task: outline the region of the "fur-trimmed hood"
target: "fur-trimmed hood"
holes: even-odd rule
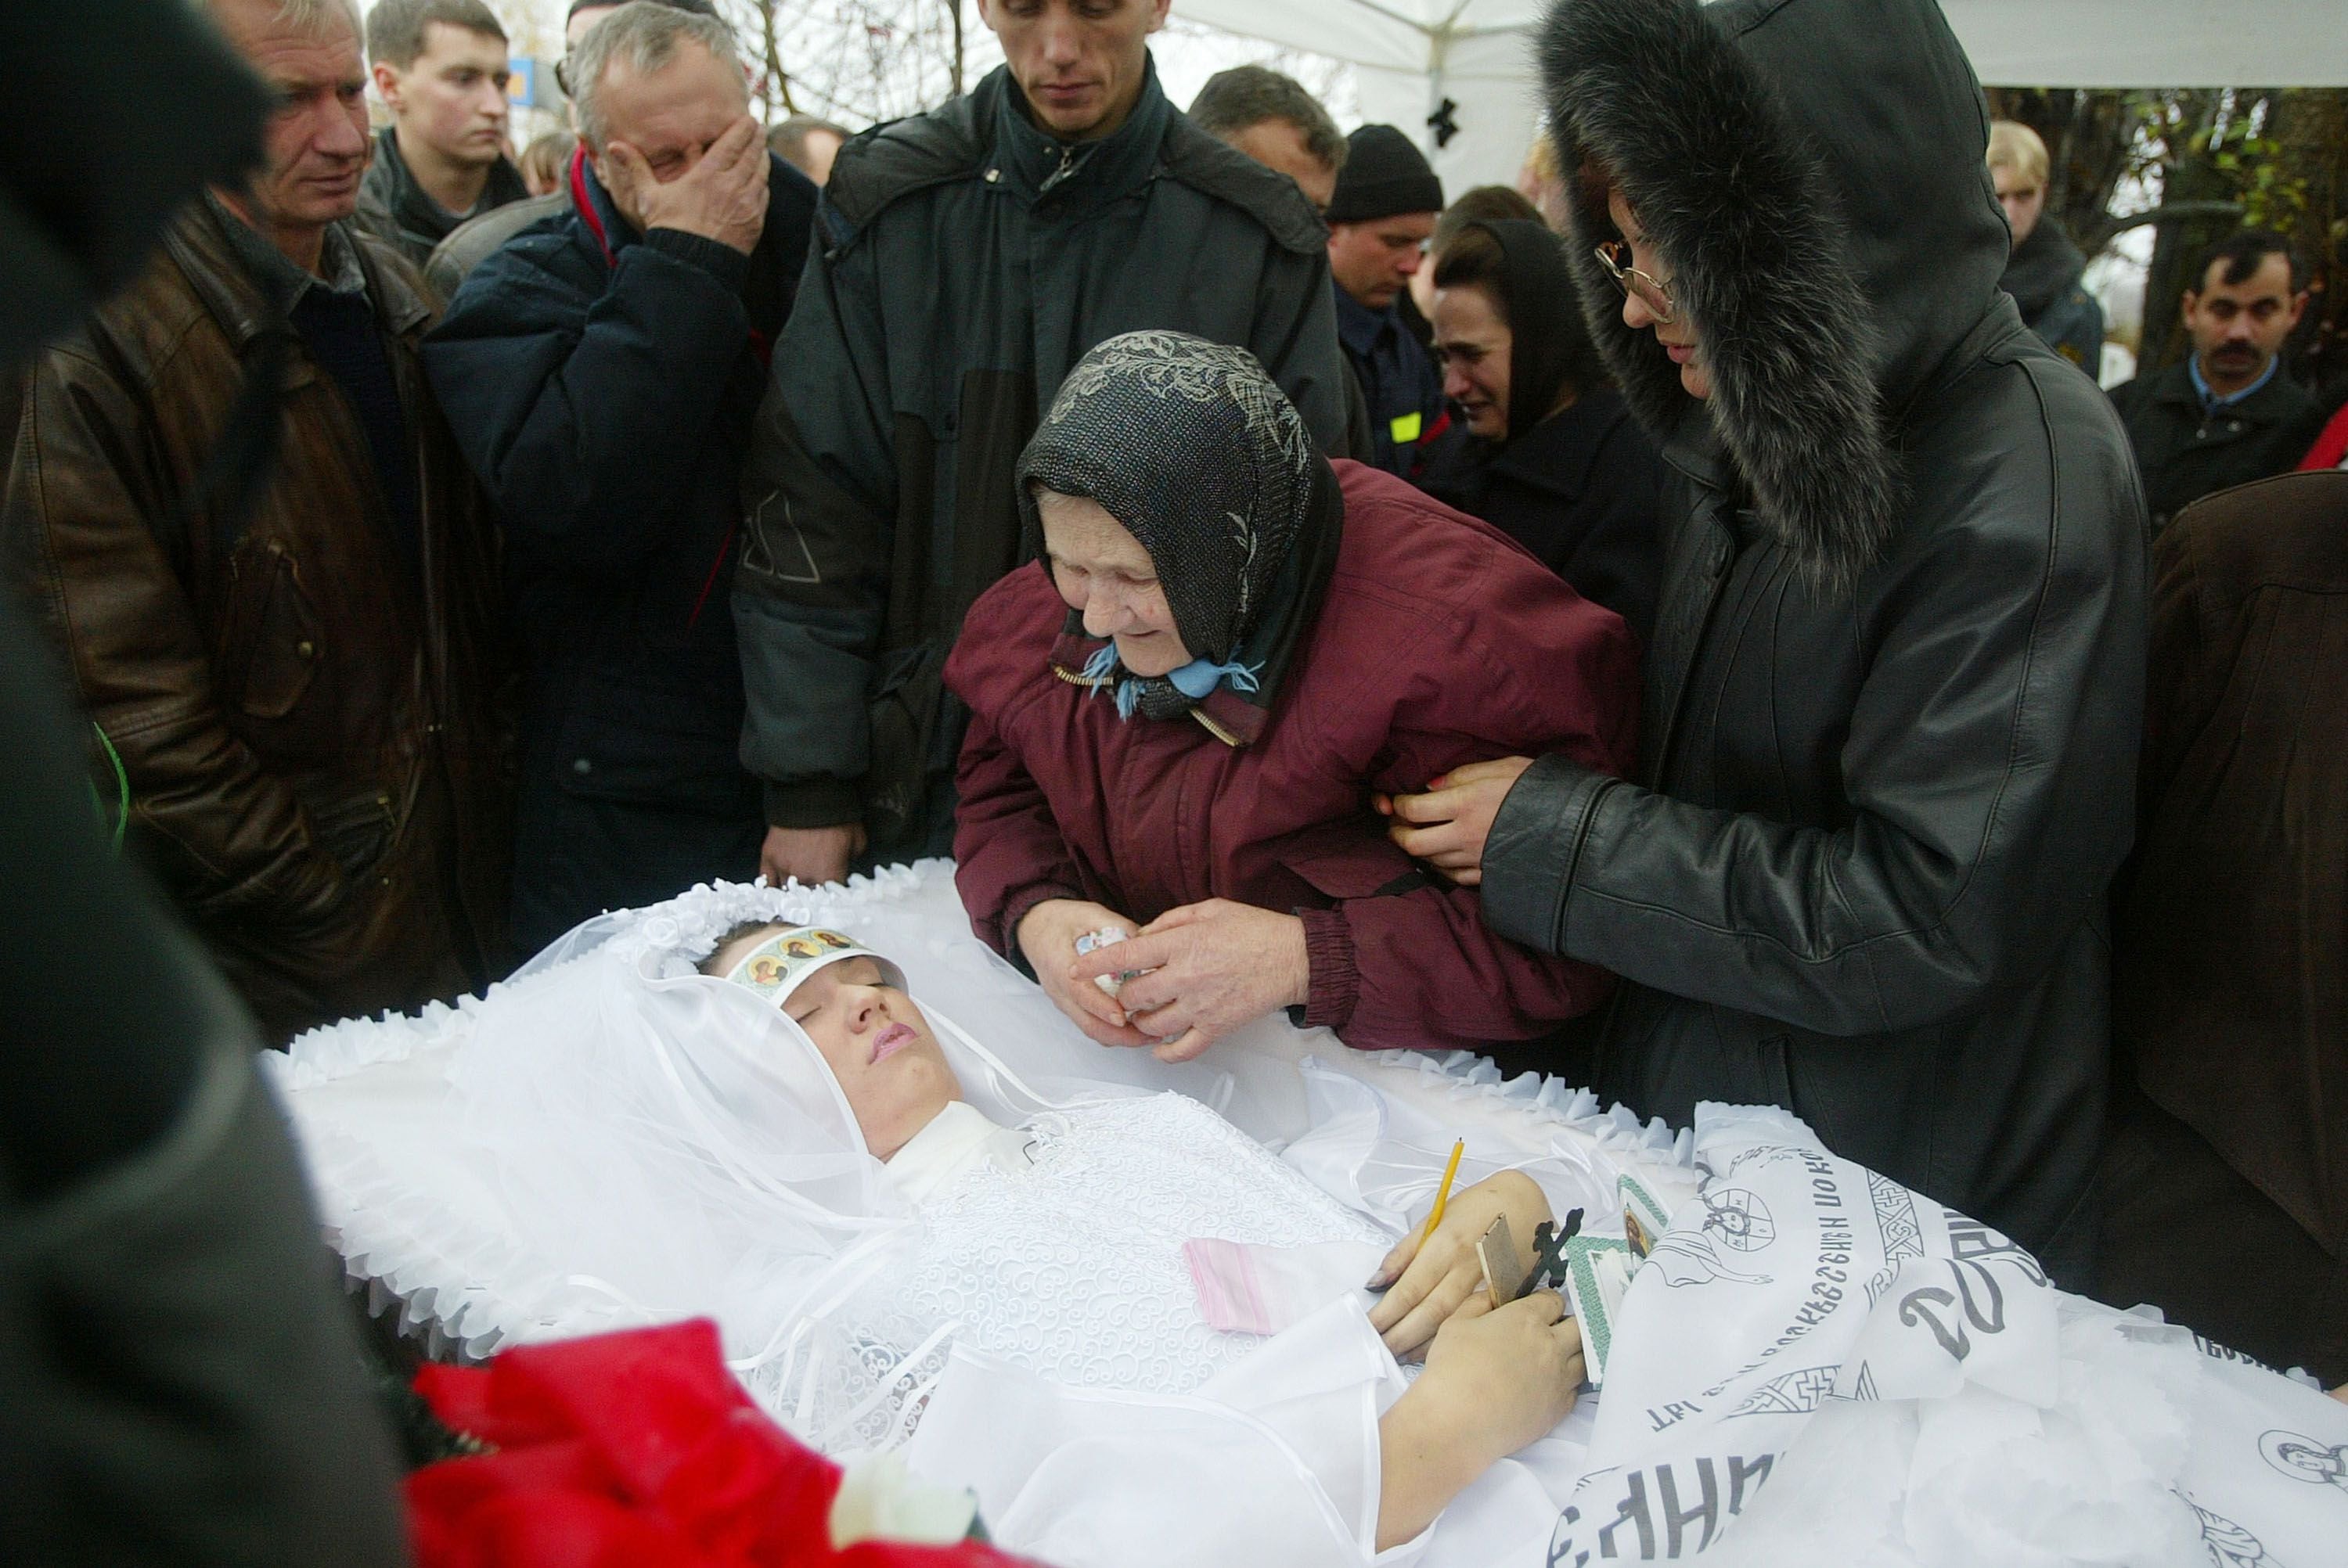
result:
[[[1994,304],[2010,240],[1984,165],[1987,113],[1973,73],[1933,0],[1559,0],[1545,21],[1540,55],[1552,135],[1572,194],[1570,257],[1593,336],[1636,415],[1661,441],[1680,434],[1694,404],[1653,334],[1625,327],[1620,291],[1591,252],[1615,235],[1601,186],[1573,179],[1585,163],[1597,165],[1619,184],[1667,265],[1674,302],[1697,326],[1714,392],[1703,413],[1758,513],[1816,584],[1847,589],[1879,557],[1901,506],[1902,484],[1892,433],[1916,392]]]

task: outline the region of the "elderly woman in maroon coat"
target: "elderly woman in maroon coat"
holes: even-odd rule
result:
[[[1110,339],[1073,369],[1020,464],[1018,484],[1047,559],[997,583],[969,612],[945,680],[973,713],[958,768],[957,885],[979,936],[1026,968],[1091,1038],[1184,1061],[1235,1028],[1283,1006],[1360,1048],[1476,1046],[1535,1036],[1596,1004],[1609,979],[1586,964],[1539,956],[1487,930],[1473,891],[1429,880],[1386,838],[1378,813],[1388,792],[1415,789],[1468,761],[1559,750],[1592,767],[1618,772],[1632,759],[1636,678],[1632,641],[1615,614],[1583,600],[1509,539],[1375,469],[1322,458],[1285,396],[1247,353],[1168,332]],[[1129,941],[1080,956],[1077,938],[1109,927],[1133,933]],[[1114,997],[1095,979],[1136,970]]]

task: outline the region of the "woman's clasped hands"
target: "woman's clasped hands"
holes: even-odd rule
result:
[[[1087,900],[1062,899],[1037,904],[1020,922],[1017,938],[1039,982],[1058,1008],[1091,1038],[1102,1044],[1149,1048],[1162,1061],[1179,1062],[1195,1058],[1220,1038],[1280,1008],[1306,1002],[1310,979],[1303,925],[1298,917],[1223,899],[1211,899],[1169,910],[1137,931],[1124,916]],[[1129,938],[1079,956],[1075,948],[1079,936],[1110,927],[1133,932]],[[1097,981],[1128,975],[1113,996]]]

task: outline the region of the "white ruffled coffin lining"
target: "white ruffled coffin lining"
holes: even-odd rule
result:
[[[1678,1133],[1552,1080],[1510,1079],[1468,1053],[1365,1055],[1274,1019],[1221,1044],[1207,1063],[1165,1070],[1139,1052],[1085,1052],[1083,1071],[1200,1099],[1391,1232],[1425,1206],[1453,1136],[1469,1140],[1462,1182],[1506,1164],[1528,1167],[1560,1206],[1587,1204],[1624,1173],[1702,1184],[1625,1297],[1603,1398],[1587,1397],[1565,1430],[1485,1478],[1429,1532],[1378,1563],[1555,1564],[1696,1557],[1739,1564],[2177,1564],[2178,1568],[2311,1568],[2348,1563],[2348,1408],[2172,1327],[2055,1291],[2004,1238],[1828,1153],[1783,1112],[1710,1106]],[[1301,1324],[1189,1401],[1093,1401],[983,1358],[958,1357],[909,1453],[935,1455],[981,1494],[999,1542],[1071,1568],[1255,1561],[1362,1565],[1375,1514],[1377,1455],[1344,1450],[1400,1386],[1354,1307]],[[478,1359],[506,1345],[627,1326],[660,1316],[533,1248],[500,1222],[497,1184],[456,1145],[444,1072],[482,1002],[316,1030],[265,1061],[296,1127],[326,1229],[353,1285],[436,1356]],[[1051,1038],[1054,1018],[1037,991],[971,938],[942,861],[829,890],[702,887],[653,909],[614,912],[541,956],[514,984],[608,946],[659,974],[682,973],[723,929],[752,917],[850,922],[979,1039]],[[1182,1456],[1156,1488],[1135,1486],[1117,1435],[1164,1434]],[[1185,1501],[1227,1494],[1241,1508],[1252,1489],[1257,1512],[1218,1532]],[[1047,1076],[1049,1055],[1011,1064]]]

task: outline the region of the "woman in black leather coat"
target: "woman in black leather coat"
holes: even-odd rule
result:
[[[1931,0],[1562,0],[1542,40],[1552,131],[1575,184],[1571,255],[1591,329],[1634,412],[1664,446],[1664,583],[1648,661],[1638,782],[1611,780],[1558,757],[1455,769],[1443,790],[1398,802],[1400,843],[1462,880],[1480,876],[1487,921],[1521,942],[1603,965],[1625,978],[1599,1046],[1598,1087],[1644,1112],[1684,1123],[1699,1099],[1780,1103],[1806,1118],[1836,1150],[2010,1232],[2074,1286],[2093,1265],[2089,1201],[2110,1054],[2106,887],[2128,846],[2145,661],[2145,512],[2124,434],[2094,386],[2041,344],[1998,289],[2008,238],[1982,161],[1987,118],[1971,67]]]

